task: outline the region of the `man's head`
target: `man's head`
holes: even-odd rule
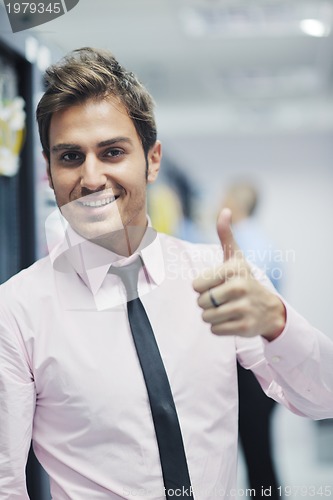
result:
[[[156,130],[153,112],[153,102],[149,94],[133,75],[125,71],[109,53],[88,49],[82,49],[73,53],[47,71],[48,87],[38,106],[37,116],[50,185],[54,191],[59,208],[74,230],[84,237],[116,251],[128,252],[121,243],[122,238],[131,249],[139,244],[146,225],[146,184],[156,179],[161,159],[161,145],[156,139]]]
[[[122,67],[111,53],[107,51],[86,47],[72,52],[58,63],[48,68],[45,74],[46,90],[38,105],[36,114],[41,142],[44,153],[49,160],[50,151],[49,144],[49,132],[52,115],[56,112],[77,104],[81,104],[88,100],[103,100],[111,97],[117,100],[123,105],[134,124],[142,143],[143,148],[146,155],[155,142],[157,137],[156,125],[154,115],[154,102],[148,91],[139,81],[134,74]]]
[[[258,194],[256,189],[253,184],[245,181],[239,181],[241,182],[236,182],[229,187],[226,192],[222,204],[222,208],[226,207],[232,209],[232,217],[234,224],[253,215],[257,206],[258,200]]]

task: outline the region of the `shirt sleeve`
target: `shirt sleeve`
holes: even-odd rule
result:
[[[236,338],[236,345],[239,362],[246,368],[253,371],[266,394],[284,405],[297,414],[315,419],[333,418],[333,341],[314,327],[281,298],[286,308],[286,324],[284,330],[278,338],[270,342],[259,336],[251,339]],[[266,285],[265,279],[261,278],[262,283]]]
[[[0,496],[1,500],[29,499],[26,488],[25,468],[31,441],[33,416],[35,407],[35,385],[29,365],[27,353],[16,322],[9,312],[5,307],[1,306],[0,311]]]

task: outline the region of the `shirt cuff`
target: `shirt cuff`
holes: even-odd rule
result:
[[[284,330],[275,340],[269,341],[263,338],[266,361],[277,371],[282,371],[290,370],[302,363],[312,355],[315,349],[316,341],[315,328],[310,325],[307,321],[288,304],[283,300],[286,310],[286,324]]]

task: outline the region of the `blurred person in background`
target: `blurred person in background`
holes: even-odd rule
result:
[[[183,218],[181,203],[178,194],[168,183],[158,183],[149,189],[148,198],[148,211],[153,227],[159,232],[174,236],[178,235],[179,233]]]
[[[199,194],[192,180],[183,171],[167,158],[162,160],[162,172],[161,179],[149,188],[148,195],[148,211],[151,218],[152,225],[157,231],[168,234],[193,243],[202,243],[207,241],[198,219],[198,214]]]
[[[280,497],[277,488],[279,484],[275,467],[272,440],[272,416],[276,404],[274,400],[266,396],[252,372],[244,368],[237,362],[239,401],[239,436],[243,451],[250,489],[254,489],[256,498],[265,498],[263,492],[271,491],[270,498],[276,500]],[[219,210],[228,207],[232,212],[232,223],[233,233],[238,244],[247,259],[265,272],[277,290],[281,291],[283,272],[281,259],[275,259],[276,252],[273,243],[264,230],[256,217],[259,203],[259,192],[254,183],[246,180],[240,180],[228,186]]]

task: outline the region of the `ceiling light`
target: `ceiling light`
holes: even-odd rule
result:
[[[300,27],[303,32],[309,36],[320,37],[328,36],[330,30],[329,29],[323,22],[315,19],[303,19],[300,23]]]

